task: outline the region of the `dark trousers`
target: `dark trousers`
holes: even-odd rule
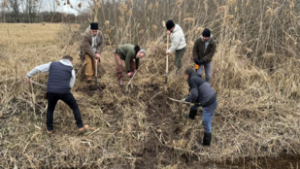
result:
[[[48,104],[47,117],[47,123],[46,121],[48,131],[52,131],[53,129],[53,115],[55,107],[59,99],[60,100],[61,100],[67,104],[73,111],[74,116],[78,127],[79,128],[83,127],[83,123],[82,123],[80,111],[78,107],[77,103],[72,93],[63,94],[47,93]]]

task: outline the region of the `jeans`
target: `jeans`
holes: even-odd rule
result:
[[[206,81],[209,83],[211,79],[212,71],[212,62],[208,62],[210,63],[205,63],[204,65],[200,65],[198,69],[197,68],[197,73],[202,76],[203,68],[204,66],[205,71]]]
[[[181,69],[182,65],[182,59],[185,53],[186,49],[186,46],[185,48],[178,50],[176,50],[175,57],[175,64],[177,68],[177,72],[176,70],[177,74],[180,69]]]
[[[83,123],[82,123],[80,111],[78,107],[77,103],[72,93],[63,94],[47,93],[48,104],[47,117],[47,123],[46,121],[48,131],[52,131],[53,129],[53,115],[55,107],[59,99],[60,100],[61,100],[67,104],[73,111],[74,116],[76,121],[77,127],[79,128],[83,127]]]
[[[206,134],[207,133],[211,133],[212,131],[212,126],[211,126],[213,115],[214,117],[214,112],[217,107],[218,101],[217,103],[217,99],[214,103],[206,107],[203,107],[202,118],[202,123]],[[201,106],[197,105],[194,105],[192,108],[192,109],[196,110]]]

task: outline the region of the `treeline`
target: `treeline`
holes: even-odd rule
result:
[[[28,23],[47,22],[57,23],[61,22],[76,23],[82,20],[83,16],[80,16],[78,17],[73,14],[68,14],[60,12],[43,12],[29,16],[25,13],[19,13],[19,15],[17,15],[13,12],[8,12],[6,13],[5,14],[5,19],[3,15],[2,15],[0,19],[0,22],[12,23],[16,23],[20,22],[24,23]]]
[[[56,23],[58,22],[79,23],[82,21],[87,20],[88,14],[81,12],[81,16],[77,16],[73,14],[68,14],[59,10],[63,5],[69,8],[74,8],[71,5],[69,0],[66,2],[63,0],[4,0],[0,1],[0,22],[15,23],[21,22],[25,23],[48,22]],[[76,8],[77,11],[80,11],[79,8]]]

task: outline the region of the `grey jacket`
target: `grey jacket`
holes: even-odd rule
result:
[[[50,63],[44,64],[36,67],[30,71],[27,75],[28,78],[30,78],[35,75],[42,72],[48,72],[50,68],[51,62]],[[70,81],[70,88],[72,88],[73,87],[75,83],[76,77],[74,69],[72,71],[72,75]],[[59,62],[66,66],[71,66],[73,69],[73,67],[72,63],[68,60],[64,59],[61,59]]]
[[[206,107],[212,104],[217,100],[215,91],[211,88],[210,84],[208,83],[197,74],[197,72],[193,72],[189,77],[188,81],[190,88],[190,94],[186,99],[185,101],[193,103],[201,103],[199,104],[203,107]]]

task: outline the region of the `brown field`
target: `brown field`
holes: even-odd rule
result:
[[[100,25],[106,34],[107,46],[102,54],[98,82],[100,87],[96,91],[90,90],[89,85],[83,81],[83,66],[77,53],[81,31],[79,25],[52,24],[0,24],[0,105],[0,167],[5,168],[112,168],[116,169],[139,168],[155,168],[174,169],[189,168],[193,169],[204,168],[298,168],[300,148],[300,104],[298,103],[300,94],[299,81],[299,43],[296,34],[300,27],[295,13],[290,13],[285,25],[280,20],[287,13],[271,13],[274,18],[267,19],[265,15],[268,8],[262,8],[263,17],[257,16],[249,1],[236,5],[241,12],[229,15],[236,8],[233,0],[223,6],[219,6],[213,22],[205,22],[207,26],[214,27],[218,46],[213,62],[213,75],[211,84],[218,94],[218,107],[213,122],[213,132],[212,147],[203,149],[200,144],[204,130],[201,123],[201,111],[194,122],[183,118],[183,114],[188,112],[189,106],[171,102],[167,97],[180,99],[188,93],[188,87],[181,74],[176,76],[174,68],[174,56],[170,57],[170,71],[168,85],[164,85],[166,36],[160,35],[165,29],[153,26],[141,36],[138,29],[125,29],[120,26],[114,33],[107,31],[112,25]],[[54,132],[50,137],[45,131],[47,101],[43,99],[44,90],[38,86],[25,84],[23,79],[27,72],[38,65],[60,59],[65,54],[69,54],[75,58],[75,68],[77,75],[76,84],[72,91],[78,102],[84,122],[90,125],[91,129],[87,133],[78,134],[71,110],[63,102],[57,105],[54,115]],[[147,51],[147,57],[141,61],[141,70],[135,78],[129,92],[119,86],[115,74],[115,61],[112,54],[117,45],[128,42],[135,43],[135,38]],[[192,48],[193,42],[203,28],[194,24],[192,28],[188,28],[189,19],[182,20],[188,44],[183,67],[186,68],[193,65],[192,58]],[[39,74],[33,80],[46,85],[47,74]],[[257,21],[257,18],[264,18],[263,23],[253,22],[249,25],[248,20]],[[290,31],[283,34],[277,26]],[[153,9],[151,19],[158,15]],[[288,9],[293,6],[282,6],[282,9]],[[251,15],[245,15],[251,10]],[[125,85],[129,79],[125,79]]]

